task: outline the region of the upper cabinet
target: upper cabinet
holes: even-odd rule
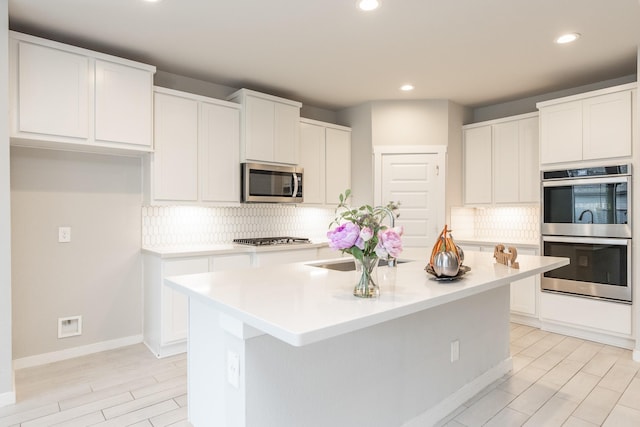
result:
[[[89,151],[152,151],[153,95],[152,87],[155,67],[15,32],[10,32],[10,135],[14,144]]]
[[[468,125],[463,128],[464,136],[464,203],[468,205],[497,205],[527,203],[536,203],[539,199],[538,133],[538,118],[536,112],[502,119]]]
[[[148,159],[146,176],[148,180],[146,187],[147,201],[154,203],[172,202],[239,203],[240,193],[240,164],[239,160],[240,130],[240,106],[234,103],[158,87],[155,91],[155,124],[154,129],[155,151]]]
[[[587,160],[596,160],[612,158],[628,157],[632,156],[632,142],[633,132],[632,128],[633,106],[636,84],[632,83],[569,97],[538,103],[540,118],[540,164],[549,164]]]
[[[351,187],[351,128],[308,119],[300,119],[300,166],[304,168],[304,204],[328,205],[337,204],[339,195]]]
[[[242,104],[241,115],[241,134],[240,157],[242,162],[261,162],[291,164],[299,164],[299,124],[301,103],[246,89],[241,89],[228,97],[229,101],[236,102]]]

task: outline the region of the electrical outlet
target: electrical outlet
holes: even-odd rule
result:
[[[82,316],[70,316],[72,317],[58,318],[58,338],[64,338],[81,335],[82,333]]]
[[[455,340],[450,343],[451,350],[451,363],[455,362],[459,360],[460,354],[459,340]]]
[[[71,242],[71,227],[62,227],[62,226],[58,228],[58,242],[61,243],[66,243]]]
[[[227,356],[227,380],[229,384],[235,388],[239,388],[240,374],[240,364],[239,355],[231,351],[228,351]]]

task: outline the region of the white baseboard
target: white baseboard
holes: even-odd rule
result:
[[[570,326],[564,324],[546,320],[542,320],[540,328],[542,330],[579,338],[604,344],[627,349],[633,349],[635,346],[635,340],[629,337],[623,336],[618,336],[607,333],[601,333],[596,331]]]
[[[13,366],[14,370],[37,366],[73,358],[86,355],[114,349],[140,343],[144,340],[142,335],[135,335],[113,340],[100,342],[88,345],[76,347],[64,350],[26,357],[13,360]]]
[[[520,324],[537,328],[540,328],[541,323],[539,318],[526,315],[522,315],[512,312],[510,315],[510,322]]]
[[[148,349],[152,353],[159,359],[172,356],[179,354],[186,353],[187,349],[187,344],[186,340],[186,341],[164,346],[153,346],[145,341],[143,342]]]
[[[512,358],[508,358],[499,364],[464,386],[441,402],[425,412],[405,423],[402,427],[410,427],[431,426],[436,424],[446,418],[450,414],[482,390],[496,381],[512,370],[513,366]]]
[[[11,391],[13,392],[8,392],[0,394],[0,407],[11,405],[16,403],[16,396],[15,392]]]

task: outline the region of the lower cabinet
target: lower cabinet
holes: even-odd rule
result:
[[[265,266],[296,262],[303,262],[340,256],[340,252],[324,248],[315,248],[263,251],[252,253],[241,253],[220,255],[166,258],[153,254],[145,253],[143,257],[144,283],[144,341],[148,348],[159,358],[186,352],[188,331],[188,298],[183,294],[175,291],[164,283],[164,279],[170,276],[249,268],[253,266]]]
[[[207,256],[164,259],[156,255],[144,254],[144,342],[155,355],[160,358],[180,353],[186,351],[186,341],[188,333],[188,300],[186,296],[165,285],[163,280],[167,277],[178,275],[203,273],[236,268],[249,268],[251,264],[251,254],[238,254],[215,256]]]
[[[536,323],[538,316],[538,306],[540,277],[537,275],[511,283],[510,296],[510,308],[514,318],[511,320],[518,320],[522,323]],[[460,245],[464,251],[471,251],[494,252],[494,246],[474,245]],[[523,255],[537,255],[539,250],[530,248],[520,248],[516,247],[518,254]]]

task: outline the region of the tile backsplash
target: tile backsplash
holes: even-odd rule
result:
[[[142,244],[146,247],[229,244],[236,238],[284,236],[316,238],[325,238],[330,222],[335,218],[333,208],[317,208],[288,205],[277,205],[255,204],[236,207],[165,206],[142,206]]]
[[[514,242],[527,242],[538,243],[540,236],[540,211],[538,206],[517,206],[509,207],[465,208],[467,207],[451,208],[451,227],[454,237],[460,239],[495,240],[508,240]]]

